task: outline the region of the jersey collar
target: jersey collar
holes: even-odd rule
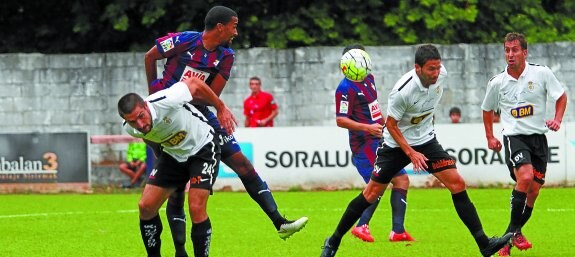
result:
[[[152,105],[148,102],[146,100],[146,103],[150,112],[152,120],[152,125],[154,125],[155,121],[157,118],[157,113],[153,106],[154,105]]]
[[[420,91],[424,92],[426,91],[430,89],[428,88],[424,87],[421,82],[419,77],[416,72],[414,68],[413,70],[413,75],[412,75],[414,79],[413,80],[417,86]],[[430,85],[430,88],[433,86],[434,85]]]
[[[527,71],[528,71],[530,65],[526,60],[525,65],[525,67],[523,71],[520,75],[519,77],[525,77],[527,75]],[[516,79],[511,76],[508,72],[508,66],[506,66],[505,71],[505,75],[506,73],[507,80],[511,80],[516,81]]]

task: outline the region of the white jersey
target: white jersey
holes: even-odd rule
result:
[[[182,82],[178,82],[169,88],[157,92],[147,97],[145,101],[150,110],[152,118],[152,130],[145,135],[124,122],[124,129],[131,135],[138,138],[142,138],[162,145],[163,151],[171,156],[179,162],[184,162],[191,156],[197,153],[204,146],[213,140],[213,130],[202,113],[189,103],[193,99],[186,84]]]
[[[431,85],[427,89],[423,86],[414,69],[408,72],[401,77],[394,86],[388,98],[388,104],[387,115],[398,121],[398,127],[408,144],[412,146],[424,144],[435,137],[433,122],[434,112],[442,96],[444,84],[448,73],[442,64],[439,77],[436,83]],[[399,147],[399,146],[385,127],[383,134],[385,144],[391,147]]]
[[[507,69],[503,72],[495,76],[489,81],[482,107],[483,111],[491,111],[499,108],[501,111],[500,119],[504,129],[503,135],[522,135],[541,134],[546,133],[548,129],[545,124],[545,119],[547,95],[551,96],[556,101],[565,92],[563,88],[552,72],[548,67],[530,63],[526,63],[526,67],[517,80],[507,73]]]

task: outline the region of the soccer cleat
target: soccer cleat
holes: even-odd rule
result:
[[[526,250],[532,248],[532,243],[527,240],[521,233],[516,233],[513,237],[512,244],[520,250]]]
[[[323,249],[321,254],[320,257],[334,257],[338,249],[337,247],[334,247],[329,244],[330,238],[329,236],[324,242],[324,244],[322,248]]]
[[[513,237],[513,233],[508,233],[499,238],[498,237],[494,237],[490,238],[487,246],[479,250],[484,257],[491,256],[497,252],[506,245],[508,245]]]
[[[370,233],[369,229],[368,224],[364,224],[364,225],[354,227],[351,231],[351,234],[356,237],[366,242],[374,242],[374,238],[373,237]]]
[[[391,231],[389,237],[389,241],[393,242],[408,241],[415,241],[415,239],[406,231],[405,231],[402,233],[397,233],[393,231]]]
[[[504,247],[499,250],[498,255],[499,256],[510,256],[511,246],[510,244],[506,244]]]
[[[278,230],[278,234],[280,238],[284,240],[290,237],[290,236],[304,228],[308,221],[308,217],[302,217],[294,221],[288,221],[280,226],[280,229]]]

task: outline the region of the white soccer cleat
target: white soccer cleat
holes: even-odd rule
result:
[[[278,234],[280,238],[284,240],[290,237],[290,236],[304,228],[308,221],[308,217],[302,217],[294,221],[288,221],[288,222],[281,225],[279,231],[278,229]]]

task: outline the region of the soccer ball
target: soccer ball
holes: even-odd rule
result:
[[[356,82],[360,82],[364,80],[371,72],[372,63],[368,54],[364,50],[358,49],[352,49],[343,54],[340,61],[340,67],[345,77],[352,81]]]

